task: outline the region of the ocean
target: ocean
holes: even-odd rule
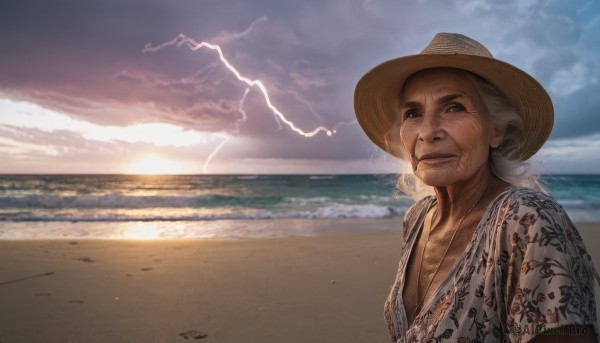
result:
[[[274,219],[290,219],[385,218],[396,219],[400,225],[403,215],[413,202],[410,198],[397,194],[394,189],[395,175],[140,175],[0,175],[0,239],[112,239],[257,237],[312,235],[320,233],[295,227],[287,227]],[[549,189],[551,195],[566,209],[573,221],[600,222],[600,175],[543,175],[542,180]]]

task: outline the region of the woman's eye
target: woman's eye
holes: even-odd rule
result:
[[[405,118],[411,119],[409,118],[415,118],[419,116],[419,115],[418,111],[414,110],[407,110],[405,113]]]
[[[449,107],[448,107],[447,111],[450,112],[455,113],[460,112],[465,110],[466,109],[462,106],[458,105],[453,105]]]

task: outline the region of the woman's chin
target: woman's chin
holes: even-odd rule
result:
[[[429,186],[436,187],[441,187],[446,186],[452,184],[454,179],[451,172],[447,170],[441,170],[429,170],[421,172],[417,171],[415,175],[420,181]]]

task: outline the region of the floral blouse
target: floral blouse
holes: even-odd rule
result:
[[[393,342],[527,342],[539,334],[586,334],[588,324],[597,332],[593,277],[598,278],[591,259],[578,232],[561,206],[549,196],[532,189],[510,186],[489,205],[462,256],[450,270],[438,288],[423,306],[412,324],[408,325],[402,297],[407,263],[426,214],[437,200],[431,196],[419,200],[407,212],[404,222],[404,243],[396,279],[385,305],[384,314]]]

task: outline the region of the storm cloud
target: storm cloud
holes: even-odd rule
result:
[[[101,126],[128,126],[149,123],[174,124],[186,130],[235,136],[220,153],[223,159],[264,159],[304,161],[308,163],[338,163],[341,172],[368,171],[356,161],[367,161],[383,154],[368,140],[355,121],[352,103],[354,87],[359,77],[374,66],[388,59],[419,52],[437,32],[460,32],[485,44],[495,56],[528,72],[541,82],[553,98],[556,112],[550,152],[557,151],[556,146],[585,137],[596,137],[600,130],[598,115],[600,105],[600,4],[596,1],[583,2],[555,1],[403,1],[248,1],[184,0],[176,2],[153,0],[59,1],[23,0],[0,4],[0,98],[35,104],[78,120]],[[338,129],[332,138],[322,133],[312,138],[299,136],[278,120],[267,106],[263,95],[257,87],[252,87],[243,108],[248,117],[238,134],[235,126],[241,116],[239,104],[247,85],[240,81],[219,61],[217,52],[209,49],[192,50],[185,46],[169,46],[154,52],[142,52],[147,45],[156,46],[177,38],[179,34],[220,45],[226,58],[244,76],[264,83],[275,106],[302,130],[310,131],[319,126]],[[15,150],[6,148],[11,144],[38,145],[45,136],[47,146],[55,146],[54,158],[69,159],[82,158],[66,153],[69,143],[80,148],[96,142],[74,132],[55,130],[43,134],[31,127],[0,123],[0,155],[15,159]],[[217,143],[213,139],[183,148],[172,148],[168,153],[202,161]],[[134,150],[135,143],[101,141],[100,147],[113,143],[115,151]]]

